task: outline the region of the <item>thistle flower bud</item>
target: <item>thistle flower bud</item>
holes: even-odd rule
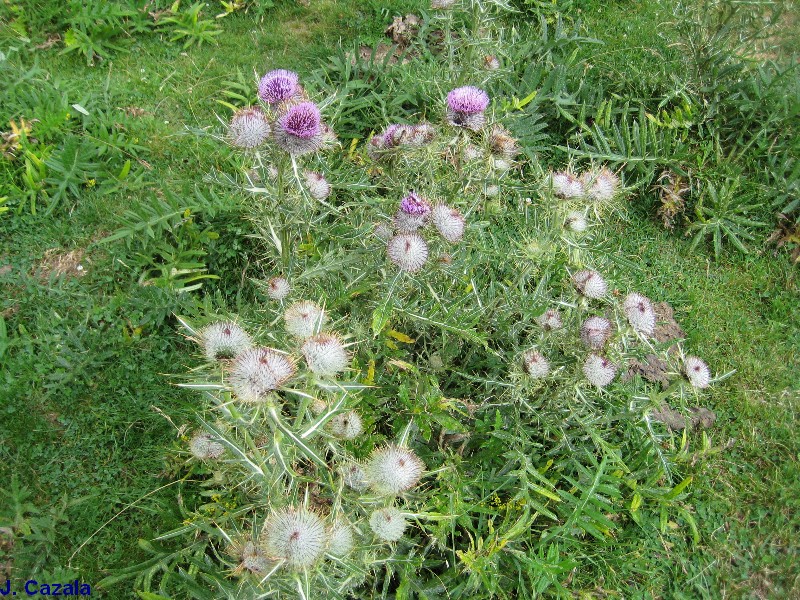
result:
[[[581,328],[580,335],[582,342],[591,349],[598,350],[603,348],[612,335],[612,322],[605,318],[596,316],[592,316],[585,320]]]
[[[252,341],[249,335],[237,324],[229,321],[225,321],[210,324],[200,331],[200,338],[208,361],[214,361],[220,358],[232,358],[252,346]]]
[[[631,293],[626,298],[623,304],[624,311],[628,320],[635,331],[645,335],[653,335],[655,329],[656,317],[654,308],[650,300],[646,297],[637,293]]]
[[[546,377],[550,371],[550,366],[549,362],[542,354],[535,350],[529,350],[523,354],[523,363],[525,370],[530,377],[536,379]]]
[[[345,485],[358,492],[366,490],[369,485],[366,473],[362,466],[356,462],[350,462],[340,467],[340,472]]]
[[[566,172],[557,172],[550,175],[550,182],[554,194],[558,197],[564,199],[571,199],[580,198],[585,195],[585,190],[582,182],[571,174]]]
[[[300,91],[299,78],[297,74],[291,71],[281,69],[268,72],[261,80],[259,84],[259,96],[262,101],[271,105],[276,105],[291,99],[295,97]]]
[[[306,170],[304,174],[306,189],[311,197],[318,200],[324,200],[330,196],[331,192],[331,186],[322,174],[317,172]]]
[[[328,553],[335,556],[342,557],[349,555],[352,551],[355,545],[355,538],[353,528],[346,523],[337,521],[328,533]]]
[[[546,331],[559,329],[563,326],[560,314],[557,309],[548,309],[536,319],[538,324]]]
[[[509,170],[512,166],[510,162],[504,158],[497,158],[497,157],[492,160],[492,164],[494,169],[499,172],[504,172]]]
[[[710,369],[704,361],[697,357],[693,356],[688,356],[684,361],[684,372],[692,386],[702,389],[709,387],[711,378]]]
[[[614,379],[616,372],[616,366],[611,363],[607,358],[594,354],[590,354],[586,360],[583,367],[583,371],[588,381],[592,384],[598,387],[604,387],[610,384]]]
[[[393,220],[395,227],[402,233],[413,233],[425,224],[431,212],[431,206],[429,202],[421,196],[412,190],[401,202],[397,212]]]
[[[323,130],[319,108],[312,102],[302,102],[291,107],[276,121],[273,134],[276,143],[285,151],[294,155],[300,155],[319,150],[323,145]]]
[[[489,98],[486,92],[476,87],[470,86],[465,86],[449,91],[447,98],[447,120],[452,125],[469,129],[473,131],[479,131],[485,123],[484,112],[489,104]]]
[[[267,293],[270,299],[279,301],[285,299],[290,293],[291,287],[288,281],[283,277],[277,276],[269,279],[268,284]]]
[[[294,376],[296,368],[292,360],[287,356],[273,349],[264,347],[250,349],[239,354],[233,362],[230,373],[229,382],[235,395],[240,401],[254,403],[263,402],[271,391],[276,390]]]
[[[333,148],[339,144],[338,138],[334,130],[330,126],[323,122],[321,125],[320,150],[324,151]]]
[[[406,519],[402,513],[396,508],[392,507],[388,507],[376,510],[370,515],[369,524],[371,529],[379,539],[388,542],[394,542],[399,540],[402,536],[408,524]]]
[[[312,402],[309,408],[313,414],[317,416],[325,412],[328,408],[328,404],[323,400],[319,398],[315,398]]]
[[[606,282],[600,274],[595,271],[589,270],[583,270],[574,274],[572,278],[573,283],[578,292],[584,296],[591,299],[599,299],[604,297],[607,293],[608,287]]]
[[[250,539],[245,542],[233,542],[226,552],[240,562],[234,572],[238,574],[245,571],[257,575],[265,575],[274,564],[265,554],[264,550]]]
[[[271,515],[265,524],[263,534],[263,539],[266,551],[271,556],[283,559],[288,567],[294,569],[302,569],[311,566],[324,552],[327,542],[327,537],[323,521],[317,514],[302,508],[286,508]]]
[[[366,466],[365,471],[371,488],[380,495],[395,496],[412,488],[418,483],[424,471],[425,465],[413,451],[408,448],[390,445],[379,449],[374,450]]]
[[[582,182],[587,196],[592,200],[599,202],[611,200],[616,194],[618,190],[620,182],[619,177],[607,168],[604,168],[598,172],[587,172],[582,177]]]
[[[387,244],[387,252],[390,260],[402,270],[412,273],[419,271],[424,265],[428,257],[428,246],[424,239],[416,233],[398,234],[391,238]]]
[[[366,146],[367,155],[373,160],[378,160],[383,156],[383,152],[386,148],[382,135],[374,135],[369,140]]]
[[[494,124],[489,139],[490,148],[492,153],[509,161],[513,159],[519,152],[519,148],[517,144],[517,140],[513,138],[508,130],[501,125]]]
[[[485,187],[484,192],[485,196],[490,197],[497,197],[500,192],[500,187],[494,184],[490,184]]]
[[[469,162],[480,159],[482,156],[480,149],[474,145],[470,144],[465,146],[463,150],[463,158],[465,162]]]
[[[359,414],[356,411],[352,410],[334,416],[329,422],[329,426],[332,434],[337,437],[349,440],[354,439],[360,435],[363,431],[363,423]]]
[[[453,243],[459,242],[463,237],[465,226],[465,217],[456,209],[440,204],[435,207],[432,212],[432,221],[435,227],[446,241]]]
[[[375,236],[383,242],[387,242],[394,234],[393,228],[386,223],[379,223],[374,226],[373,232]]]
[[[581,233],[585,231],[588,225],[586,218],[583,213],[575,211],[568,213],[565,223],[565,227],[576,233]]]
[[[228,130],[228,139],[231,145],[242,148],[251,149],[259,146],[267,141],[271,133],[271,128],[263,112],[258,108],[248,108],[239,110],[232,116]]]
[[[496,70],[500,69],[501,65],[499,60],[496,56],[492,55],[488,55],[484,57],[483,63],[486,70]]]
[[[209,459],[218,459],[224,452],[224,446],[218,442],[209,434],[205,432],[198,432],[193,436],[189,442],[189,450],[195,457],[202,460]]]
[[[300,339],[305,339],[317,333],[328,320],[326,312],[318,305],[311,301],[302,301],[293,304],[287,308],[284,314],[285,329],[294,336]]]
[[[321,377],[331,377],[347,368],[350,358],[340,338],[334,334],[321,333],[308,338],[301,347],[301,351],[310,370]]]

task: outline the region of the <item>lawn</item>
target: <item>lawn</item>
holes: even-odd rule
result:
[[[342,178],[363,165],[346,162],[352,143],[396,120],[417,118],[446,85],[461,82],[460,74],[435,79],[459,57],[419,53],[405,75],[392,65],[350,73],[345,52],[386,41],[384,30],[395,16],[431,11],[417,1],[311,1],[310,5],[282,0],[259,16],[259,2],[214,21],[220,35],[185,46],[178,26],[114,37],[105,58],[69,50],[56,2],[6,2],[0,39],[0,84],[10,92],[0,103],[0,129],[32,123],[21,147],[5,134],[0,174],[0,257],[0,478],[0,580],[83,581],[93,585],[151,557],[142,541],[184,524],[203,501],[214,472],[186,458],[187,425],[202,411],[199,395],[175,385],[198,362],[196,346],[183,335],[176,314],[199,320],[243,314],[246,323],[269,314],[262,285],[277,263],[262,232],[270,208],[226,184],[225,176],[242,164],[225,149],[220,134],[233,108],[255,101],[255,78],[274,68],[293,69],[320,94],[362,79],[366,88],[351,87],[333,124],[343,144],[333,160]],[[563,69],[563,95],[505,112],[524,149],[521,182],[539,172],[618,157],[628,192],[592,236],[617,286],[671,304],[689,347],[722,376],[698,402],[717,416],[709,429],[666,435],[662,446],[674,449],[676,480],[664,489],[692,477],[679,499],[699,529],[694,540],[683,517],[632,520],[627,491],[607,514],[626,526],[599,541],[585,532],[564,543],[564,571],[550,555],[528,554],[531,564],[548,564],[563,588],[549,587],[543,595],[574,597],[787,598],[800,596],[800,444],[797,439],[800,392],[800,273],[790,254],[797,238],[796,212],[787,211],[784,248],[765,241],[777,226],[775,216],[797,196],[797,94],[779,73],[796,67],[799,31],[789,11],[769,37],[778,70],[755,71],[771,84],[726,95],[726,64],[687,60],[686,6],[662,0],[634,2],[518,2],[506,25],[553,42],[536,46],[532,58],[544,65],[540,80],[528,73],[522,48],[503,48],[509,76],[492,84],[494,95],[519,102],[535,88],[546,96],[546,74]],[[445,568],[425,563],[425,586],[405,582],[426,551],[409,557],[381,586],[360,589],[364,597],[445,597],[429,583]],[[385,358],[402,366],[378,380],[402,397],[402,367],[429,353],[419,345],[403,355],[402,318],[390,321],[396,337],[356,357],[360,368]],[[660,171],[685,172],[691,191],[672,231],[662,227],[663,196],[655,186]],[[500,256],[518,257],[514,228],[503,229],[502,211],[518,210],[510,196],[506,205],[483,204],[479,246],[497,234]],[[375,410],[368,418],[387,440],[398,415],[426,412],[406,391],[405,404],[382,405],[378,391],[362,404]],[[457,571],[492,578],[495,565],[518,564],[486,554],[441,551]],[[658,123],[652,147],[614,142],[613,126],[624,129],[646,111]],[[330,305],[355,316],[358,293],[331,282]],[[474,420],[475,439],[496,445],[493,409]],[[143,582],[125,578],[99,592],[103,598],[130,598]],[[301,256],[307,266],[340,231],[321,239],[305,238]],[[363,225],[356,192],[340,192],[355,227]],[[469,395],[492,395],[487,359]],[[715,43],[731,41],[707,16],[697,26]],[[457,282],[495,294],[494,282],[480,280],[481,268],[469,263],[478,285],[465,276]],[[439,374],[443,399],[471,388]],[[497,555],[525,554],[534,542],[519,539]],[[517,326],[487,313],[498,338]],[[440,417],[434,437],[453,431],[452,412]],[[459,360],[473,360],[475,350],[441,334],[459,348]],[[446,505],[443,493],[423,505],[431,514]],[[532,297],[542,271],[523,274]],[[438,337],[420,324],[415,336],[432,344]],[[511,426],[535,435],[534,418]],[[356,337],[372,338],[368,317]],[[500,267],[507,281],[515,276],[511,264]],[[224,10],[214,1],[206,17]]]

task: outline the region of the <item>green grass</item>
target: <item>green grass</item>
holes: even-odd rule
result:
[[[136,190],[107,195],[88,192],[47,219],[10,213],[0,216],[0,286],[7,347],[0,330],[0,429],[0,478],[8,483],[13,475],[32,493],[33,508],[20,517],[41,527],[51,542],[18,541],[11,553],[19,578],[26,579],[33,568],[67,579],[62,568],[91,583],[142,558],[134,540],[150,537],[178,520],[170,487],[132,507],[128,507],[172,480],[181,467],[164,458],[176,438],[176,428],[191,418],[192,398],[175,388],[164,374],[179,373],[190,362],[188,345],[177,333],[173,314],[198,310],[193,300],[153,286],[142,286],[123,260],[121,245],[97,246],[92,242],[117,228],[120,210],[146,195]],[[791,597],[800,594],[800,574],[796,559],[800,522],[800,443],[797,439],[800,392],[800,328],[798,270],[760,248],[748,256],[730,253],[715,262],[700,249],[691,253],[688,241],[657,228],[651,215],[652,197],[635,201],[629,222],[609,228],[607,234],[622,255],[636,259],[642,268],[623,274],[630,287],[671,303],[688,336],[689,347],[698,349],[716,373],[737,372],[713,389],[708,402],[719,418],[710,433],[712,452],[702,454],[697,436],[691,438],[694,505],[702,536],[699,547],[670,550],[654,537],[633,545],[629,555],[609,565],[609,581],[621,582],[625,573],[635,573],[642,556],[669,561],[660,576],[675,579],[691,598],[693,588],[711,590],[712,597]],[[137,107],[144,111],[126,134],[144,146],[148,187],[186,193],[212,166],[225,160],[211,139],[194,136],[186,130],[216,125],[215,113],[228,114],[216,101],[240,69],[246,82],[269,67],[289,66],[307,75],[342,42],[346,47],[356,39],[376,42],[392,15],[408,12],[419,3],[323,2],[305,8],[296,3],[280,3],[261,24],[245,13],[225,18],[218,45],[183,50],[154,38],[137,38],[129,51],[90,69],[79,56],[60,56],[55,48],[33,52],[42,69],[65,80],[78,81],[87,98],[108,96],[111,108]],[[580,19],[605,45],[591,55],[590,78],[610,93],[658,98],[670,87],[670,72],[677,59],[668,28],[669,13],[664,2],[581,3]],[[85,249],[83,277],[38,275],[47,250]],[[241,261],[224,259],[230,248],[212,248],[211,263],[241,269]],[[81,503],[67,508],[63,517],[45,515],[61,496]],[[234,211],[209,221],[218,230],[238,221]],[[209,294],[207,303],[233,302],[230,291],[220,285],[227,300]],[[796,49],[797,27],[793,27],[784,48]],[[130,598],[122,585],[103,597]],[[240,280],[239,271],[226,274],[226,282]]]

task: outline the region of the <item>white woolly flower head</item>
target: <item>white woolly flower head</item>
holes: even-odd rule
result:
[[[373,451],[366,465],[365,471],[371,488],[378,494],[388,496],[395,496],[412,488],[418,483],[424,472],[425,466],[421,459],[410,449],[394,445],[389,445]]]
[[[324,200],[330,196],[331,192],[331,185],[321,173],[307,170],[304,173],[305,184],[308,192],[311,197],[318,200]]]
[[[590,354],[587,358],[584,364],[583,369],[584,374],[590,383],[598,387],[604,387],[610,384],[613,380],[617,370],[615,365],[607,358],[594,354]]]
[[[415,233],[408,234],[399,234],[392,237],[387,244],[387,252],[390,260],[402,270],[412,273],[419,271],[427,261],[429,251],[428,246],[424,239],[419,235]]]
[[[581,328],[580,335],[582,342],[591,349],[598,350],[603,348],[612,335],[613,330],[611,321],[605,318],[596,316],[592,316],[585,320]]]
[[[544,313],[536,318],[537,322],[543,329],[547,331],[560,329],[563,325],[559,311],[556,309],[547,309]]]
[[[567,216],[565,220],[565,227],[570,230],[576,233],[582,233],[587,229],[588,225],[586,217],[583,213],[576,211],[572,211]]]
[[[526,373],[533,379],[545,378],[550,372],[550,364],[546,357],[536,350],[528,350],[523,355],[523,363]]]
[[[371,515],[369,521],[370,528],[380,540],[388,542],[394,542],[399,540],[402,536],[408,524],[404,515],[396,507],[388,507],[376,510]]]
[[[266,521],[262,535],[265,549],[270,556],[284,560],[286,565],[293,569],[302,569],[311,566],[324,552],[327,542],[327,536],[322,519],[315,513],[302,508],[286,508],[272,514]]]
[[[287,308],[284,314],[285,329],[294,336],[300,339],[305,339],[318,333],[322,326],[328,321],[328,317],[325,311],[317,304],[311,301],[301,301],[293,304]]]
[[[344,557],[351,553],[355,545],[355,535],[352,527],[344,522],[337,521],[328,533],[328,553],[335,556]]]
[[[270,137],[271,132],[271,128],[263,112],[258,108],[248,108],[237,111],[231,119],[228,131],[228,139],[233,146],[250,149],[260,146]]]
[[[655,330],[656,316],[654,308],[650,300],[646,297],[637,293],[631,293],[626,298],[623,304],[624,311],[628,320],[633,328],[638,332],[645,335],[653,335]]]
[[[505,172],[512,168],[512,163],[507,159],[498,157],[493,159],[492,164],[495,170],[499,172]]]
[[[202,460],[219,458],[224,452],[224,446],[215,440],[211,435],[206,432],[198,432],[189,440],[189,449],[194,456]]]
[[[363,431],[363,423],[359,414],[354,409],[346,412],[338,414],[329,421],[329,427],[332,434],[339,438],[351,440],[359,436]]]
[[[582,198],[585,194],[584,184],[577,178],[569,172],[557,172],[549,175],[549,183],[552,187],[553,193],[558,197],[564,199],[569,199]]]
[[[310,370],[321,377],[331,377],[346,369],[350,361],[350,357],[338,335],[326,333],[321,333],[307,338],[300,349]]]
[[[263,402],[271,391],[276,390],[294,376],[296,369],[294,362],[286,355],[274,349],[262,347],[257,347],[245,351],[238,355],[232,364],[229,379],[230,385],[235,395],[240,401],[254,403]]]
[[[684,371],[691,385],[701,389],[709,387],[711,378],[710,370],[706,363],[700,358],[693,356],[687,356],[684,361]]]
[[[456,209],[441,204],[434,207],[432,213],[432,222],[436,228],[445,240],[451,243],[458,243],[463,237],[465,226],[465,219],[461,212]]]
[[[482,157],[482,153],[480,149],[474,145],[470,144],[465,146],[463,150],[463,158],[465,162],[469,162],[480,159]]]
[[[279,301],[285,299],[291,293],[291,287],[287,279],[281,276],[277,276],[269,279],[267,283],[267,293],[270,299]]]
[[[354,461],[350,461],[340,467],[340,472],[345,485],[354,490],[360,492],[366,490],[369,485],[366,473],[363,467],[360,463]]]
[[[583,270],[574,274],[572,278],[573,283],[578,292],[584,296],[591,299],[599,299],[604,297],[608,290],[608,286],[605,280],[598,272],[591,270]]]
[[[208,360],[213,361],[222,358],[232,358],[243,351],[252,347],[252,341],[249,335],[236,323],[228,321],[211,323],[200,331],[200,339]]]
[[[603,202],[611,200],[616,194],[619,188],[620,181],[618,176],[607,168],[603,168],[598,172],[587,172],[582,177],[582,181],[588,197],[597,202]]]

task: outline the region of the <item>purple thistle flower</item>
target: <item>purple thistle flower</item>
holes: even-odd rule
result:
[[[323,144],[323,130],[319,108],[312,102],[303,102],[290,108],[276,121],[274,132],[276,143],[282,148],[291,154],[299,155],[318,150]]]
[[[464,127],[473,131],[480,131],[485,121],[484,113],[489,103],[489,98],[486,92],[473,86],[466,86],[455,89],[448,93],[447,100],[447,118],[449,123],[455,126]]]
[[[411,132],[411,127],[400,124],[392,124],[386,128],[383,134],[383,143],[385,148],[389,148],[398,146],[404,143]]]
[[[261,100],[271,105],[277,104],[293,97],[299,92],[299,78],[297,74],[291,71],[280,69],[268,72],[260,81],[258,93]]]
[[[423,198],[411,190],[408,196],[403,199],[397,212],[394,218],[394,223],[398,230],[405,233],[409,233],[414,232],[425,224],[431,212],[431,205]]]
[[[413,191],[411,191],[408,196],[401,201],[400,210],[409,215],[419,215],[423,216],[428,214],[431,210],[430,204],[420,196]]]
[[[448,93],[447,100],[448,109],[454,112],[472,115],[484,112],[488,106],[489,102],[489,98],[486,92],[476,87],[470,86],[465,86],[453,90]]]

